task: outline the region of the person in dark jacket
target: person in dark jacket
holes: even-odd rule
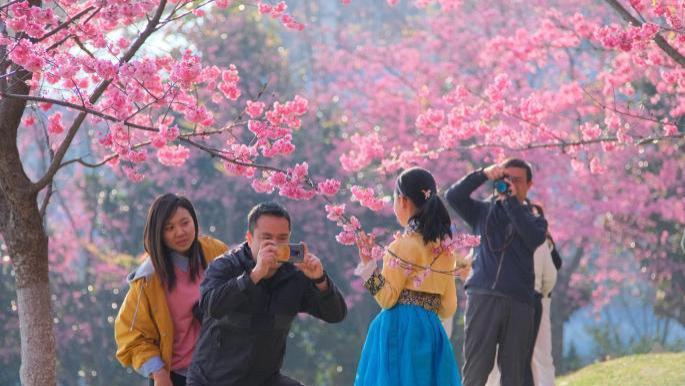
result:
[[[273,203],[263,203],[253,207],[248,216],[247,241],[228,253],[216,259],[208,268],[201,286],[200,309],[203,315],[202,327],[187,376],[188,386],[269,386],[302,385],[280,373],[286,349],[286,341],[292,321],[298,313],[304,312],[330,323],[340,322],[344,319],[347,309],[343,296],[325,272],[319,258],[305,250],[304,260],[298,263],[280,262],[277,258],[277,244],[289,243],[291,226],[289,213],[280,205]]]
[[[547,230],[547,223],[544,217],[535,215],[526,203],[527,194],[532,185],[532,169],[528,163],[519,159],[510,159],[500,164],[495,164],[471,173],[453,185],[446,193],[446,200],[482,239],[475,252],[471,273],[465,284],[467,299],[465,314],[465,331],[463,381],[463,386],[484,386],[495,361],[496,348],[499,344],[498,365],[502,375],[501,386],[522,386],[533,331],[534,271],[533,255],[536,248],[544,242]],[[481,201],[471,198],[471,194],[488,180],[494,181],[503,180],[507,188],[497,192],[487,201]]]

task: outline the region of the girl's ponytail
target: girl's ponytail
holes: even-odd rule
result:
[[[452,236],[450,227],[451,223],[448,211],[444,204],[438,195],[435,181],[431,173],[425,169],[416,167],[408,169],[401,173],[397,180],[396,188],[398,193],[410,199],[417,209],[414,215],[410,218],[410,222],[416,231],[422,235],[424,242],[439,241]]]

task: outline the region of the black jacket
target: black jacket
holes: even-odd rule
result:
[[[454,184],[446,193],[446,199],[455,210],[473,229],[475,233],[481,236],[481,243],[476,249],[471,274],[464,285],[468,292],[487,293],[509,297],[531,304],[534,298],[534,272],[533,255],[536,248],[544,242],[547,229],[547,223],[543,216],[534,216],[529,205],[523,205],[514,197],[496,201],[480,201],[472,199],[470,195],[488,179],[482,171],[475,171]]]
[[[256,285],[251,281],[249,274],[255,265],[249,246],[245,243],[215,260],[207,268],[201,287],[200,309],[204,315],[200,334],[187,375],[188,386],[261,386],[278,374],[282,365],[286,347],[286,341],[292,321],[298,313],[305,312],[325,321],[333,323],[342,321],[346,315],[347,309],[343,296],[329,278],[329,289],[323,293],[300,271],[291,264],[283,264],[272,278],[262,280]]]

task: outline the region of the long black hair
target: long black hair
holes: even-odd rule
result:
[[[446,207],[438,195],[435,179],[429,171],[420,167],[415,167],[403,171],[398,177],[396,183],[396,193],[406,197],[415,205],[416,211],[409,220],[417,232],[421,234],[425,243],[441,240],[452,236],[450,218]]]
[[[190,277],[193,282],[199,278],[201,268],[206,268],[206,263],[198,239],[199,225],[193,205],[186,197],[168,193],[157,197],[149,209],[144,232],[144,249],[149,256],[156,272],[164,286],[170,291],[175,287],[176,277],[170,250],[164,242],[164,228],[165,224],[178,208],[184,208],[189,212],[193,220],[195,229],[195,235],[189,251],[189,267]]]

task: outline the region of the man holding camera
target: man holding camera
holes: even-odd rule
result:
[[[533,254],[536,248],[544,242],[548,224],[543,216],[536,216],[526,202],[527,194],[532,185],[532,169],[528,163],[519,159],[508,159],[502,163],[489,166],[471,173],[453,185],[446,193],[446,199],[462,219],[466,221],[482,239],[475,252],[471,273],[465,284],[467,296],[465,328],[463,386],[484,386],[495,361],[496,349],[499,344],[498,365],[501,372],[501,386],[519,386],[523,384],[533,330],[534,272]],[[482,201],[471,198],[471,194],[488,180],[492,181],[495,192],[489,200]]]
[[[247,241],[235,249],[218,258],[208,267],[201,285],[200,310],[203,314],[201,331],[187,375],[188,385],[205,386],[286,386],[302,385],[280,373],[291,323],[298,313],[304,312],[330,323],[342,322],[347,311],[343,296],[326,274],[319,258],[308,252],[305,245],[289,244],[291,226],[289,213],[277,203],[263,203],[253,207],[248,216]]]

